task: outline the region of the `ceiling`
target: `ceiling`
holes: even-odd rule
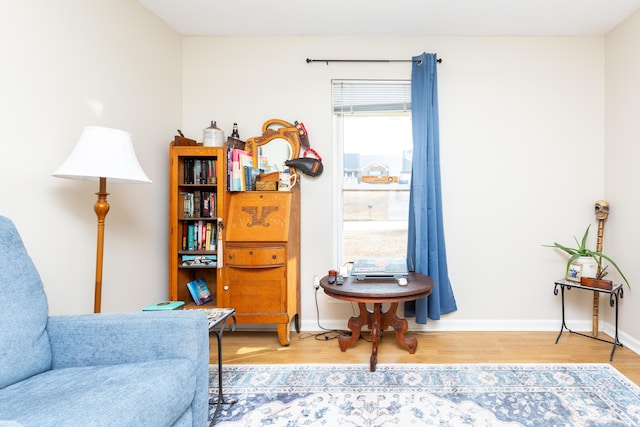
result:
[[[373,0],[137,0],[145,7],[158,16],[179,33],[186,36],[475,36],[603,36],[640,7],[640,0],[395,0],[391,1]]]

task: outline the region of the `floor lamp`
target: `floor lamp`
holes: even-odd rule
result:
[[[124,183],[147,183],[151,182],[142,169],[137,159],[130,134],[124,131],[103,127],[89,126],[84,128],[83,132],[76,146],[67,159],[52,175],[56,177],[80,180],[99,180],[99,186],[98,197],[94,207],[98,222],[96,265],[94,305],[94,313],[99,313],[101,308],[103,255],[104,241],[104,228],[105,218],[109,210],[109,205],[107,201],[106,181]]]

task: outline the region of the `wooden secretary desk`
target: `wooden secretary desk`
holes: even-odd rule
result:
[[[170,149],[169,228],[169,296],[172,301],[185,300],[185,308],[208,307],[234,307],[237,324],[276,324],[279,342],[284,346],[290,343],[291,322],[295,321],[296,330],[300,332],[300,180],[288,191],[226,191],[226,151],[223,147],[179,146],[172,142]],[[297,130],[292,124],[277,119],[265,122],[262,136],[246,139],[245,150],[252,152],[254,164],[260,155],[265,156],[281,170],[285,160],[299,157],[300,148]],[[197,306],[186,285],[196,280],[205,282],[212,296],[211,301]],[[202,206],[196,199],[208,198],[207,209],[191,212],[187,207]],[[189,230],[200,230],[205,239],[201,246]],[[212,228],[214,239],[209,238],[209,228]]]
[[[230,192],[227,196],[228,208],[225,223],[223,257],[224,262],[221,301],[222,305],[235,308],[238,323],[255,324],[277,324],[278,339],[282,345],[289,345],[291,322],[295,320],[296,332],[300,330],[300,185],[299,180],[289,191],[260,191]],[[284,153],[286,158],[296,158],[299,154],[299,143],[297,129],[291,124],[277,119],[264,123],[262,136],[247,139],[245,150],[252,152],[255,166],[259,155],[266,153],[261,148],[272,147],[270,163],[285,160],[274,160],[272,156]],[[277,131],[272,125],[278,126]]]
[[[297,184],[291,191],[255,191],[233,194],[230,198],[229,212],[225,238],[222,301],[223,305],[236,308],[238,322],[251,324],[276,323],[279,341],[283,345],[289,345],[291,320],[296,319],[296,330],[300,331],[300,316],[299,197],[299,188]]]

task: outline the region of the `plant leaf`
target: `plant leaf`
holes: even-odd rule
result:
[[[589,224],[583,236],[580,246],[580,251],[584,253],[584,252],[586,249],[586,244],[589,232],[590,226],[592,224]]]
[[[608,256],[596,251],[590,251],[594,257],[601,257],[605,259],[612,265],[613,265],[618,272],[621,276],[630,289],[630,285],[626,277],[622,272],[615,262],[609,257]]]
[[[578,252],[576,249],[567,247],[560,244],[556,242],[555,241],[553,245],[544,245],[542,246],[550,247],[554,247],[562,250],[570,255],[572,255],[578,253]]]

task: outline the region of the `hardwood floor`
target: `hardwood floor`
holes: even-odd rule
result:
[[[555,344],[557,332],[407,332],[406,338],[417,337],[418,347],[416,353],[411,355],[396,342],[393,331],[387,330],[380,341],[378,353],[378,364],[393,363],[427,363],[442,364],[465,363],[609,363],[636,384],[640,386],[640,356],[625,347],[617,347],[613,362],[608,362],[613,345],[566,332],[561,337],[559,343]],[[363,337],[344,352],[340,352],[336,333],[330,332],[323,336],[316,333],[292,333],[290,346],[280,346],[276,332],[227,331],[223,333],[223,364],[278,364],[301,363],[347,363],[369,365],[371,346],[368,331],[363,331]],[[217,340],[213,335],[210,339],[210,363],[217,363]],[[601,334],[601,338],[611,340],[608,336]]]

